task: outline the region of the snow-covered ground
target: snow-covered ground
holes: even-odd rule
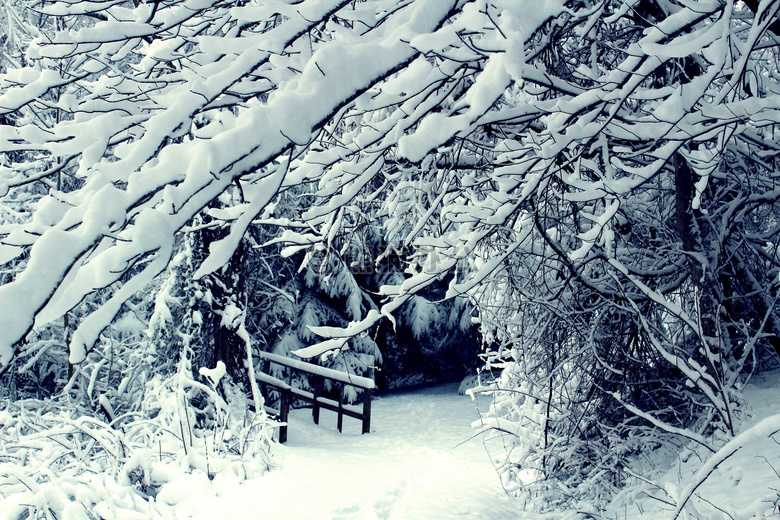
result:
[[[240,519],[329,520],[398,519],[581,520],[597,518],[605,520],[780,520],[780,371],[755,377],[744,393],[746,403],[739,415],[738,435],[713,454],[701,448],[649,452],[639,457],[632,469],[638,477],[602,511],[581,503],[573,510],[536,514],[524,511],[524,501],[505,496],[490,457],[502,457],[502,438],[476,439],[470,424],[479,418],[478,407],[487,408],[487,399],[477,402],[458,394],[454,384],[380,397],[374,401],[371,435],[360,435],[361,422],[345,417],[345,434],[337,433],[335,414],[322,410],[322,426],[313,425],[310,409],[292,412],[288,445],[274,447],[274,470],[242,481],[236,463],[190,454],[164,464],[156,462],[153,451],[141,449],[121,468],[115,467],[116,456],[106,457],[103,450],[88,460],[95,442],[82,446],[84,439],[98,440],[110,447],[109,430],[96,429],[96,423],[62,419],[63,425],[78,425],[90,435],[77,437],[70,428],[42,431],[38,428],[7,446],[5,457],[0,456],[0,519],[55,518],[62,520],[145,520],[225,520]],[[21,416],[0,415],[0,443],[18,437],[16,430],[22,419],[45,430],[46,423],[34,420],[32,402],[24,405],[30,410]],[[123,476],[144,460],[151,464],[152,496]],[[52,472],[48,466],[66,456],[76,461]],[[676,506],[683,502],[686,508],[677,516]]]
[[[241,482],[231,473],[218,476],[210,483],[201,471],[182,476],[163,487],[157,504],[178,519],[207,520],[241,518],[344,520],[383,519],[413,520],[546,518],[558,520],[593,517],[570,511],[537,515],[523,512],[523,501],[505,496],[489,454],[501,456],[500,439],[475,438],[470,424],[479,418],[478,407],[487,408],[487,401],[477,402],[457,393],[457,385],[447,385],[381,397],[374,402],[371,435],[360,435],[360,422],[346,417],[344,434],[337,433],[335,414],[322,410],[321,426],[313,425],[310,409],[292,412],[288,444],[277,448],[276,461],[281,466],[261,477]],[[755,520],[780,517],[780,444],[765,434],[753,435],[697,486],[680,519]],[[620,494],[609,509],[594,514],[603,518],[674,519],[674,503],[701,478],[701,466],[707,454],[685,450],[679,455],[647,461],[646,475],[658,485],[639,483]],[[777,412],[780,401],[776,373],[756,378],[744,393],[748,404],[739,431],[744,431]],[[780,417],[769,419],[780,428]]]
[[[372,407],[372,434],[360,435],[360,421],[344,418],[344,434],[337,433],[335,414],[322,410],[320,427],[313,424],[310,410],[297,410],[291,414],[288,443],[278,449],[277,458],[282,467],[260,478],[241,483],[225,480],[210,487],[194,478],[188,482],[180,481],[182,501],[176,504],[176,517],[203,520],[239,518],[330,519],[349,520],[368,519],[439,520],[453,518],[502,520],[518,518],[518,503],[505,495],[481,439],[467,440],[474,434],[469,424],[478,418],[477,403],[457,393],[457,385],[446,385],[409,393],[402,393],[376,399]],[[193,486],[201,485],[203,493],[192,493]]]

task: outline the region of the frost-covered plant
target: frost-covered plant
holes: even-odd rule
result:
[[[129,310],[105,329],[82,363],[74,366],[69,377],[61,372],[47,399],[6,400],[1,422],[5,425],[0,438],[0,492],[4,497],[0,507],[14,519],[28,517],[99,518],[133,513],[151,517],[174,518],[173,506],[184,496],[180,491],[187,479],[240,479],[257,477],[272,467],[273,430],[263,408],[262,396],[255,394],[255,411],[250,411],[244,389],[232,384],[221,361],[213,370],[203,366],[194,374],[195,349],[203,349],[199,315],[206,307],[197,305],[201,286],[192,280],[192,243],[184,240],[180,251],[164,279],[140,292],[134,300],[125,302]],[[28,339],[27,351],[17,358],[32,367],[40,365],[50,350],[64,357],[62,324],[54,323]],[[241,320],[240,312],[228,311],[232,321]],[[91,297],[84,305],[98,305]],[[60,359],[60,370],[69,366]],[[32,376],[28,367],[22,375]],[[15,398],[24,395],[20,388]]]
[[[211,384],[198,383],[192,376],[187,358],[183,356],[175,373],[167,377],[157,375],[147,382],[142,407],[106,422],[70,399],[5,401],[0,416],[0,507],[8,519],[44,517],[90,519],[131,513],[154,517],[174,518],[172,507],[181,497],[182,481],[200,475],[209,481],[216,478],[245,479],[261,475],[273,466],[271,451],[273,433],[264,411],[250,412],[241,391],[228,387],[226,401],[217,389],[225,372],[224,365],[203,372]]]
[[[169,445],[168,453],[184,454],[187,464],[204,471],[211,477],[228,467],[242,478],[250,478],[263,473],[272,466],[271,451],[273,440],[273,430],[262,405],[258,411],[250,411],[243,391],[223,379],[225,375],[225,365],[221,362],[213,369],[200,368],[199,372],[208,380],[208,384],[199,383],[192,375],[190,361],[183,354],[177,372],[168,378],[156,378],[147,389],[143,415],[150,417],[153,425],[160,425],[158,429],[150,431],[149,446]],[[133,428],[140,426],[143,431],[143,422],[133,421]]]
[[[499,374],[494,380],[485,371],[481,376],[483,383],[467,393],[487,395],[493,400],[479,422],[479,429],[488,437],[503,437],[503,451],[497,448],[491,451],[491,457],[501,461],[498,468],[504,490],[524,500],[529,508],[552,511],[579,503],[605,507],[630,480],[634,458],[651,454],[667,454],[679,449],[680,444],[647,425],[640,425],[628,416],[616,424],[598,417],[600,395],[587,396],[594,379],[582,375],[581,369],[572,363],[564,363],[550,374],[543,367],[534,373],[519,359],[491,367]]]

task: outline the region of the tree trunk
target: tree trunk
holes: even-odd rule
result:
[[[726,368],[723,363],[727,354],[728,334],[726,328],[720,326],[719,317],[720,303],[718,278],[718,246],[708,232],[699,211],[693,208],[695,185],[693,172],[685,159],[679,152],[674,155],[675,191],[675,209],[676,225],[687,259],[691,283],[694,289],[694,301],[695,311],[691,313],[698,322],[699,330],[695,331],[700,341],[701,353],[696,349],[691,354],[694,359],[702,357],[708,373],[714,380],[714,390],[723,400],[724,409],[720,409],[722,418],[727,427],[732,430],[731,418],[729,411],[729,396],[725,394]]]
[[[202,280],[203,287],[210,292],[211,301],[210,308],[204,315],[204,352],[196,354],[196,360],[211,369],[221,360],[226,366],[227,372],[235,382],[248,389],[248,379],[245,366],[246,348],[244,341],[237,334],[238,325],[243,322],[243,314],[246,308],[247,297],[244,270],[246,252],[242,241],[227,264],[216,272],[209,275]],[[211,244],[225,237],[228,231],[219,227],[205,228],[200,232],[200,240],[204,257]],[[192,367],[196,370],[201,367]]]

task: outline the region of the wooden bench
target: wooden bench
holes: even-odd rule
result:
[[[298,399],[312,405],[312,412],[314,423],[319,425],[320,407],[337,413],[337,429],[342,432],[344,415],[362,420],[362,434],[370,433],[371,400],[375,384],[371,377],[356,376],[310,363],[266,352],[260,352],[259,356],[263,361],[263,371],[256,374],[258,383],[276,388],[280,393],[279,410],[266,408],[267,412],[277,415],[282,424],[279,431],[279,443],[287,442],[287,424],[289,416],[289,409],[293,399]],[[284,381],[268,374],[270,363],[287,367],[294,371],[305,373],[314,378],[313,393],[294,388]],[[344,386],[351,386],[363,390],[362,406],[344,404]],[[335,400],[318,395],[325,379],[336,382],[340,386]],[[373,374],[373,369],[368,373]]]

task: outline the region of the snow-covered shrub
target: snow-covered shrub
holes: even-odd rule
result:
[[[205,385],[193,379],[186,359],[181,360],[177,373],[167,377],[156,375],[147,382],[144,400],[136,410],[123,414],[108,422],[94,416],[92,411],[65,397],[59,399],[4,401],[0,416],[0,507],[3,519],[48,518],[78,519],[175,517],[172,506],[189,494],[181,488],[194,477],[206,482],[217,479],[239,480],[260,476],[274,465],[271,453],[273,432],[264,412],[254,413],[248,410],[242,392],[230,388],[227,401],[216,391],[225,366],[206,372],[213,384]]]
[[[5,400],[0,415],[0,495],[0,508],[9,519],[53,517],[71,519],[175,517],[173,506],[190,492],[185,488],[196,484],[209,493],[211,481],[218,479],[239,480],[259,476],[273,466],[273,430],[262,406],[250,411],[245,391],[230,381],[222,362],[211,368],[194,365],[195,350],[202,347],[199,298],[206,296],[191,278],[192,245],[186,241],[163,280],[150,286],[128,305],[129,310],[102,332],[99,342],[87,353],[85,361],[73,367],[69,379],[63,372],[46,399]],[[62,333],[61,326],[44,329],[30,343],[29,366],[46,359],[46,334]],[[53,351],[63,353],[62,342],[52,341]]]
[[[469,390],[469,394],[487,396],[493,401],[476,426],[488,437],[503,436],[503,452],[493,451],[490,456],[502,462],[497,467],[504,488],[524,501],[530,509],[552,511],[581,503],[604,507],[628,482],[632,458],[641,454],[674,452],[680,446],[674,439],[663,436],[649,426],[631,425],[632,421],[610,426],[605,418],[600,420],[593,409],[600,406],[592,396],[589,400],[587,393],[593,382],[590,378],[583,380],[579,369],[565,366],[548,375],[544,371],[530,372],[525,363],[512,361],[496,367],[498,376],[493,381],[483,372],[481,385]]]

